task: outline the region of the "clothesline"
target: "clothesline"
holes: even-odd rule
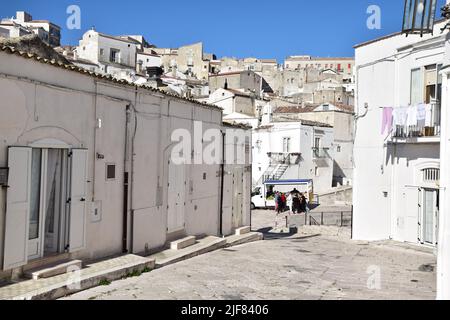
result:
[[[382,119],[381,134],[391,133],[393,129],[398,129],[399,126],[406,129],[411,128],[417,129],[418,128],[433,127],[433,121],[432,117],[433,111],[431,104],[423,104],[412,105],[404,107],[383,107]]]

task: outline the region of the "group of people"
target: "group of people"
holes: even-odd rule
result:
[[[298,214],[306,212],[308,208],[307,199],[304,194],[295,189],[288,193],[276,192],[274,197],[275,201],[275,210],[277,214],[283,213],[288,206],[290,214]]]

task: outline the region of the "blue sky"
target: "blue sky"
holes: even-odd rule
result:
[[[365,41],[400,30],[402,21],[404,0],[230,0],[223,1],[213,0],[167,0],[163,1],[149,0],[108,1],[103,0],[15,0],[3,2],[0,8],[0,17],[9,17],[14,15],[16,10],[25,10],[32,14],[34,19],[47,19],[62,26],[62,44],[77,44],[83,33],[94,26],[96,30],[113,35],[126,34],[143,34],[147,40],[159,47],[176,47],[195,42],[202,41],[207,52],[214,53],[219,57],[223,56],[275,58],[280,62],[288,55],[303,54],[318,56],[354,56],[353,45]],[[66,26],[67,15],[66,8],[73,3],[81,7],[81,30],[68,30]],[[381,30],[370,30],[365,26],[369,15],[365,12],[370,5],[378,5],[381,9]],[[446,0],[438,0],[440,8]]]

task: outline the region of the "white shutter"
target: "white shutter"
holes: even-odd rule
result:
[[[24,147],[9,147],[8,158],[9,173],[7,194],[5,230],[4,257],[3,269],[6,270],[18,267],[26,264],[28,255],[29,216],[30,212],[31,174],[31,167],[32,149]]]
[[[84,149],[73,149],[71,159],[70,195],[70,212],[69,251],[72,252],[78,251],[84,248],[85,244],[85,233],[87,192],[87,185],[88,155],[88,151]]]

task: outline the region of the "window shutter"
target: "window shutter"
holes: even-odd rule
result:
[[[8,151],[8,160],[9,172],[8,183],[9,187],[7,191],[5,230],[4,259],[3,269],[6,270],[22,266],[26,264],[28,259],[28,244],[29,224],[30,204],[31,182],[31,167],[32,149],[25,147],[10,147]]]
[[[87,188],[88,153],[88,151],[84,149],[73,149],[71,159],[70,197],[70,221],[69,244],[69,251],[72,252],[78,251],[84,248],[85,244],[86,214]]]

